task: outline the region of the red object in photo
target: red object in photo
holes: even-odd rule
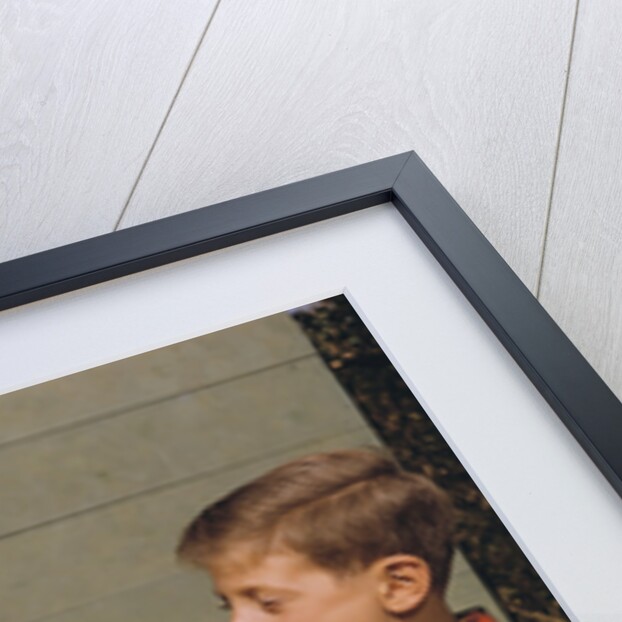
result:
[[[496,620],[486,612],[482,610],[477,610],[468,612],[459,615],[458,622],[496,622]]]

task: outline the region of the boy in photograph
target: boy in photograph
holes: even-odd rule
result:
[[[206,508],[186,528],[177,547],[178,558],[208,571],[224,608],[231,611],[231,622],[397,622],[457,622],[444,600],[453,554],[453,508],[447,495],[426,477],[403,470],[385,451],[375,449],[346,449],[308,455],[282,465],[240,487]],[[487,620],[474,614],[467,620]]]

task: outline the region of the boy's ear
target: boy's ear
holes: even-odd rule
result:
[[[398,615],[414,611],[424,603],[431,591],[432,578],[430,569],[425,560],[416,556],[400,554],[387,557],[377,561],[372,568],[377,580],[378,593],[382,606],[387,612]]]

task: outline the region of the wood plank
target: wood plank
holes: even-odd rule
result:
[[[130,0],[121,4],[86,0],[76,3],[3,2],[0,8],[2,70],[0,80],[0,108],[2,115],[0,138],[0,262],[113,230],[174,97],[215,6],[217,0],[188,0],[181,5],[164,1]]]
[[[142,354],[0,396],[0,444],[71,425],[167,398],[257,371],[286,361],[313,354],[315,350],[298,325],[287,313],[282,313]]]
[[[557,173],[544,261],[540,301],[618,397],[622,400],[622,211],[620,207],[622,180],[620,165],[622,154],[622,127],[620,123],[620,109],[622,105],[622,50],[618,42],[622,23],[622,5],[612,0],[594,3],[580,2]]]
[[[180,572],[148,584],[124,591],[101,600],[49,617],[41,618],[40,622],[165,622],[228,622],[230,617],[229,613],[220,609],[217,600],[213,595],[208,576],[199,572]]]
[[[257,461],[180,486],[120,502],[97,511],[83,514],[11,537],[0,541],[0,601],[5,619],[14,622],[32,621],[96,601],[112,594],[144,585],[171,575],[178,571],[173,554],[174,547],[182,528],[204,506],[243,482],[293,457],[314,451],[377,442],[368,428],[360,428],[340,436],[333,435],[323,441],[295,446]]]
[[[232,382],[189,393],[89,425],[0,450],[0,535],[21,530],[116,500],[202,474],[219,471],[236,463],[261,458],[294,443],[308,443],[314,439],[342,433],[364,424],[360,414],[322,361],[316,356],[237,379]]]
[[[232,0],[221,5],[120,225],[126,227],[415,148],[422,158],[529,287],[533,288],[537,279],[573,20],[574,0],[531,1],[512,4],[494,2],[462,3],[451,0],[401,1],[389,4],[376,0],[349,0],[338,3],[289,2],[286,7],[276,0],[254,3]]]

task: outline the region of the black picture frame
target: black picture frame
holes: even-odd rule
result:
[[[8,261],[0,264],[0,311],[237,244],[391,201],[485,322],[622,498],[622,404],[619,400],[415,152],[411,151],[300,181]]]

